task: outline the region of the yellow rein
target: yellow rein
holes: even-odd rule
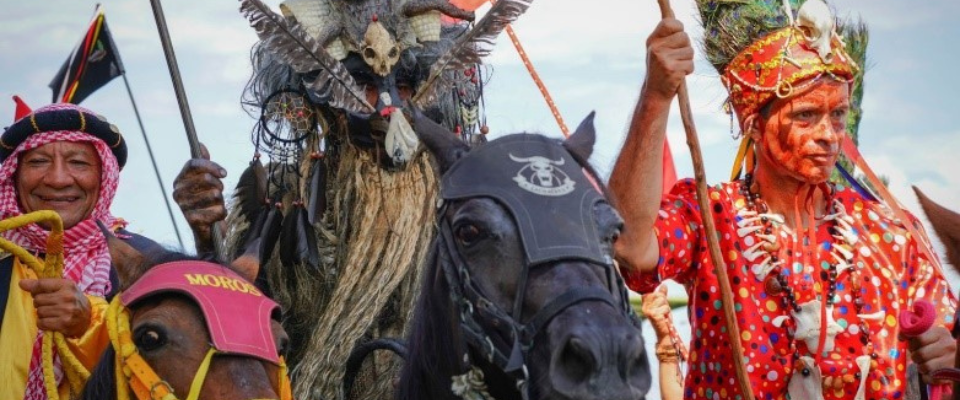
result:
[[[63,244],[63,225],[59,215],[53,210],[41,210],[0,221],[0,232],[18,228],[33,223],[47,222],[50,226],[50,233],[47,239],[46,255],[42,263],[28,251],[9,241],[0,237],[0,249],[10,253],[34,271],[39,278],[62,278],[64,263]],[[59,400],[59,393],[53,367],[53,346],[56,345],[71,392],[79,394],[90,373],[69,349],[63,334],[59,332],[43,331],[41,353],[45,389],[50,400]]]
[[[107,324],[110,340],[115,350],[115,374],[118,400],[131,400],[130,393],[131,388],[138,400],[178,400],[171,386],[159,376],[140,355],[133,341],[128,310],[122,305],[119,292],[111,302],[107,312]],[[212,358],[218,351],[211,346],[195,375],[188,395],[187,400],[197,400],[210,367]],[[287,368],[284,360],[281,356],[279,376],[281,400],[292,400],[292,393],[290,383],[287,377]],[[127,381],[129,385],[122,384]]]

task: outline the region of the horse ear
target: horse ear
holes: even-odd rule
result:
[[[563,142],[563,146],[578,159],[579,162],[586,163],[589,159],[592,153],[596,140],[596,133],[594,123],[595,111],[591,111],[578,126],[574,133]]]
[[[457,138],[455,134],[418,112],[415,112],[413,116],[415,130],[420,139],[437,160],[441,174],[445,172],[459,159],[469,152],[469,147],[462,141]]]
[[[112,266],[116,271],[122,288],[127,287],[140,277],[144,271],[144,255],[138,251],[133,247],[117,237],[99,221],[97,221],[102,233],[106,238]]]
[[[941,240],[946,250],[947,260],[956,269],[960,270],[960,214],[950,210],[932,201],[915,186],[912,186],[922,207],[937,235]]]
[[[242,254],[231,262],[231,267],[233,267],[234,271],[250,282],[254,283],[259,273],[260,265],[260,246],[261,238],[258,238],[250,242],[250,243]]]

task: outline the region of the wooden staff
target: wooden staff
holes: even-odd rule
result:
[[[192,158],[202,158],[201,146],[197,136],[189,106],[180,74],[177,61],[169,35],[160,0],[150,0],[162,46],[180,110],[186,133],[190,151]],[[215,258],[219,259],[222,255],[222,239],[223,235],[216,222],[211,225],[212,238]]]
[[[740,332],[735,315],[734,298],[726,270],[726,266],[720,248],[715,223],[710,211],[711,209],[702,157],[699,142],[692,115],[685,78],[678,87],[678,95],[681,117],[686,133],[687,143],[690,149],[694,170],[697,198],[710,255],[719,284],[724,320],[733,355],[732,359],[740,388],[745,399],[755,399],[744,365],[742,344],[740,338]],[[668,0],[658,0],[661,11],[662,18],[674,18],[674,14]]]

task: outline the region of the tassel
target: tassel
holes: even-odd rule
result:
[[[310,173],[310,182],[308,190],[309,197],[307,211],[308,222],[315,225],[322,217],[326,208],[326,167],[322,153],[314,153],[315,157],[312,156],[315,160]]]
[[[279,206],[269,206],[269,210],[262,226],[260,237],[260,259],[261,271],[266,265],[271,257],[281,232],[283,216]]]

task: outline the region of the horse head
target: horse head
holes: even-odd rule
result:
[[[471,150],[451,133],[426,118],[415,118],[416,130],[443,172],[437,237],[409,338],[409,354],[401,381],[400,398],[454,398],[486,393],[495,398],[606,399],[642,399],[651,383],[638,320],[629,305],[625,285],[613,265],[612,246],[622,226],[621,218],[605,199],[597,177],[587,163],[595,140],[592,113],[569,139],[561,143],[541,135],[515,134],[496,139]]]
[[[167,391],[179,398],[228,399],[290,399],[290,390],[282,355],[289,339],[278,321],[280,308],[251,284],[253,277],[226,266],[193,259],[177,253],[152,254],[145,257],[115,238],[110,238],[111,254],[117,266],[121,292],[113,299],[107,318],[112,346],[105,352],[90,378],[81,399],[149,398]],[[115,381],[126,370],[148,371],[126,375],[127,382]]]
[[[960,271],[960,214],[940,205],[933,201],[917,188],[913,187],[922,208],[937,235],[943,244],[945,249],[948,263],[953,266],[955,271]],[[932,372],[932,376],[940,380],[948,380],[954,382],[954,391],[960,390],[960,348],[958,348],[955,368],[946,368]]]

